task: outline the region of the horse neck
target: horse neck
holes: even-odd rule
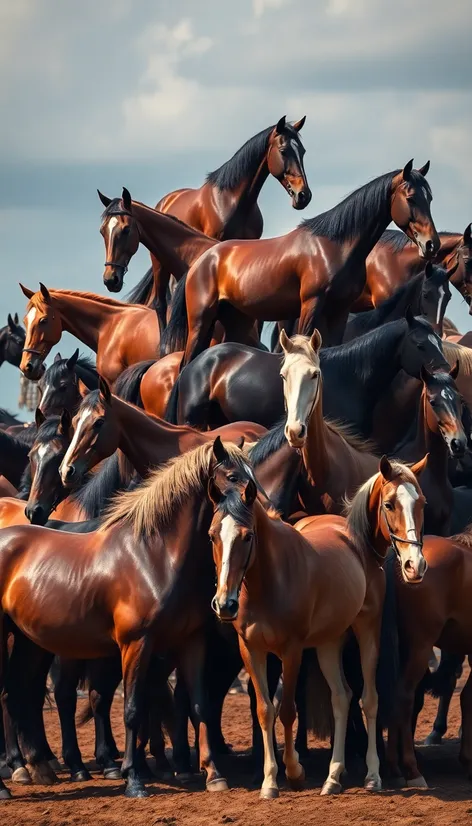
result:
[[[80,292],[67,292],[59,290],[49,290],[55,306],[59,312],[64,330],[77,338],[92,350],[97,352],[100,333],[104,325],[109,322],[119,313],[126,309],[126,305],[113,304],[98,300]]]
[[[119,430],[119,442],[118,446],[141,476],[147,475],[150,467],[162,464],[172,458],[180,452],[179,442],[181,435],[189,429],[171,425],[158,417],[148,415],[144,411],[113,395],[112,407],[117,419]]]
[[[369,507],[368,516],[370,528],[370,542],[375,554],[384,559],[385,559],[391,545],[390,540],[385,539],[380,525],[381,513],[381,477],[379,473],[374,482],[369,499]],[[362,549],[367,559],[370,549]]]
[[[231,209],[224,219],[224,225],[218,240],[224,240],[239,237],[242,233],[242,227],[246,218],[256,204],[262,188],[269,174],[267,159],[268,155],[268,148],[266,146],[255,174],[242,180],[231,192],[233,196],[232,200]]]
[[[405,329],[398,324],[391,330],[387,327],[383,327],[383,330],[388,330],[389,340],[389,347],[386,352],[377,348],[369,348],[369,355],[370,361],[368,373],[366,369],[366,359],[362,359],[358,356],[356,364],[357,370],[361,368],[363,377],[365,375],[364,386],[367,393],[372,386],[377,397],[389,386],[401,368],[400,345],[405,333]]]
[[[133,201],[132,211],[139,224],[141,243],[158,259],[160,263],[178,279],[184,275],[195,260],[205,251],[214,245],[216,241],[165,214]]]
[[[393,193],[393,183],[390,197],[387,197],[382,210],[377,212],[371,208],[365,210],[365,214],[363,222],[363,230],[356,238],[345,241],[343,246],[348,250],[348,256],[349,264],[359,264],[364,263],[369,254],[380,239],[383,233],[391,221],[391,201]]]
[[[254,504],[254,532],[256,547],[253,561],[245,577],[243,585],[250,596],[251,600],[277,603],[279,598],[276,592],[281,591],[281,599],[285,598],[287,591],[287,582],[286,577],[291,569],[290,558],[295,552],[297,546],[306,545],[311,549],[303,536],[290,525],[277,519],[271,519],[260,502],[256,500]]]
[[[439,429],[438,422],[433,410],[427,399],[425,386],[422,392],[419,412],[417,441],[415,445],[418,450],[415,459],[421,458],[425,453],[429,453],[427,469],[434,479],[440,480],[448,477],[448,449]]]
[[[305,469],[310,483],[320,488],[320,493],[324,491],[326,482],[330,472],[329,453],[328,444],[332,443],[332,435],[323,418],[322,397],[322,379],[320,374],[318,396],[307,425],[307,434],[304,447],[302,449],[302,456]]]

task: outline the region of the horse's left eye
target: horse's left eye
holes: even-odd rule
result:
[[[45,325],[47,321],[47,319],[46,318],[42,318],[39,320],[39,324],[41,325]]]
[[[238,476],[234,474],[229,474],[228,477],[227,477],[230,482],[234,483],[238,482]]]
[[[391,511],[393,510],[393,505],[389,502],[385,502],[384,505],[385,509]]]
[[[244,542],[248,543],[251,542],[253,538],[253,534],[251,533],[247,533],[244,537]]]

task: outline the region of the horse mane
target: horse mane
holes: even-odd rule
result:
[[[209,173],[206,178],[206,182],[211,184],[217,187],[221,190],[231,190],[235,188],[246,178],[250,178],[254,177],[256,173],[267,147],[269,137],[276,126],[272,125],[258,133],[245,142],[231,158],[214,171]]]
[[[421,295],[424,278],[424,272],[420,272],[408,280],[394,291],[394,293],[373,309],[357,314],[351,322],[356,330],[361,334],[369,329],[380,326],[389,315],[402,300],[406,300],[407,304],[410,304],[412,311],[416,313],[416,301]]]
[[[101,295],[86,291],[79,291],[63,289],[53,290],[61,295],[77,297],[95,301],[102,304],[120,307],[124,307],[127,306],[125,302],[110,298],[107,296]],[[51,296],[54,300],[54,295]]]
[[[299,226],[317,236],[322,236],[334,241],[353,239],[357,237],[365,230],[366,212],[370,213],[380,220],[390,207],[390,198],[393,180],[402,170],[396,170],[384,174],[365,184],[350,194],[341,202],[327,211],[313,218],[303,220]],[[416,170],[412,170],[410,178],[420,184],[430,192],[429,185],[421,174]]]
[[[321,367],[323,372],[323,364],[333,360],[344,361],[347,369],[355,370],[357,374],[368,376],[370,372],[370,363],[369,354],[373,352],[385,354],[386,359],[389,355],[389,351],[392,341],[398,336],[399,332],[407,326],[406,320],[402,318],[385,323],[380,327],[367,332],[363,335],[348,342],[328,348],[322,349],[320,353]]]
[[[451,335],[457,334],[455,335],[460,335],[460,331],[451,319],[445,316],[443,320],[443,330],[445,335]]]
[[[254,467],[258,466],[280,449],[286,441],[285,432],[285,416],[283,419],[277,423],[265,434],[256,442],[247,449],[247,454]]]
[[[344,503],[344,514],[347,519],[348,531],[362,549],[372,544],[371,526],[368,515],[368,504],[372,489],[376,481],[380,474],[377,472],[360,486],[352,498],[345,498]],[[403,478],[407,481],[412,482],[416,485],[416,478],[408,466],[395,460],[390,460],[393,473],[393,477],[397,477]]]
[[[23,446],[31,448],[35,440],[37,431],[36,425],[33,421],[24,426],[21,431],[18,431],[13,437],[18,445]]]
[[[207,442],[191,451],[173,458],[162,467],[151,472],[144,482],[133,490],[117,496],[111,504],[100,529],[106,530],[118,522],[132,525],[136,537],[148,537],[157,532],[161,532],[170,522],[177,511],[193,496],[203,498],[206,494],[206,486],[209,477],[210,461],[213,450],[213,442]],[[247,476],[247,460],[242,451],[231,443],[225,443],[225,448],[232,462],[238,465]]]
[[[468,548],[472,548],[472,523],[469,523],[463,532],[454,535],[448,538],[452,541],[456,542]]]
[[[96,368],[96,363],[92,357],[85,355],[80,355],[74,366],[74,371],[78,378],[84,381],[92,378],[96,378],[96,382],[98,386],[98,374]],[[55,361],[48,367],[43,376],[43,381],[47,376],[52,377],[55,373],[66,374],[70,371],[67,365],[68,358],[62,358],[58,361]]]
[[[99,517],[110,504],[114,496],[124,494],[119,492],[127,490],[132,480],[130,475],[123,473],[118,452],[117,452],[102,462],[97,472],[89,474],[85,483],[79,489],[71,494],[71,498],[80,508],[88,519]]]
[[[8,426],[12,426],[21,424],[18,418],[18,414],[11,413],[6,409],[0,407],[0,423],[4,424]]]
[[[460,375],[468,376],[472,376],[472,349],[456,343],[443,339],[442,342],[443,353],[447,361],[451,367],[455,366],[457,360],[459,362]]]
[[[365,439],[353,431],[350,425],[324,417],[323,416],[325,424],[330,430],[343,439],[351,447],[357,451],[363,453],[371,453],[378,454],[375,445],[372,441]]]

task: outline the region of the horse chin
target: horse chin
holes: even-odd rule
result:
[[[419,575],[416,571],[407,569],[403,564],[402,566],[402,575],[405,582],[410,585],[416,585],[420,584],[423,580],[424,574]]]

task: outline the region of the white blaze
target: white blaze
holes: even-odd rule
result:
[[[220,590],[226,588],[229,573],[231,552],[235,541],[238,535],[238,528],[234,519],[229,514],[222,519],[220,533],[223,551],[222,558],[222,562],[219,580],[219,586]]]
[[[118,219],[115,217],[111,217],[108,222],[107,229],[108,229],[109,241],[110,243],[113,230],[118,223]]]
[[[69,465],[69,459],[77,444],[80,434],[82,428],[87,418],[92,415],[92,411],[87,409],[88,410],[84,410],[77,422],[77,423],[72,439],[67,451],[61,464],[61,476],[63,476],[63,469]]]
[[[37,311],[35,307],[32,307],[29,311],[26,317],[26,323],[27,327],[28,327],[33,324]]]
[[[438,325],[440,321],[441,311],[445,296],[445,290],[444,286],[440,286],[438,290],[439,294],[439,298],[437,312],[436,322]]]
[[[409,482],[406,482],[398,486],[396,496],[402,508],[405,520],[406,536],[412,531],[415,535],[414,537],[408,537],[412,539],[416,539],[416,531],[414,516],[414,505],[419,497],[419,493],[413,484]]]

